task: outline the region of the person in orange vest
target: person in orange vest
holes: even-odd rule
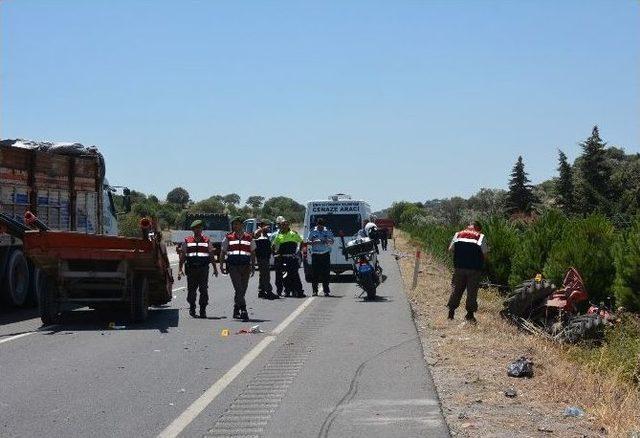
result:
[[[203,226],[202,220],[196,220],[190,225],[194,236],[188,236],[182,244],[179,253],[180,257],[179,262],[179,277],[185,276],[185,264],[186,266],[187,288],[187,300],[189,304],[189,313],[191,317],[196,317],[196,300],[198,289],[200,293],[199,301],[200,309],[199,318],[206,318],[206,310],[209,300],[208,292],[209,270],[209,264],[213,265],[213,273],[217,277],[218,273],[212,245],[208,237],[202,234]]]
[[[465,291],[467,292],[466,307],[467,314],[465,318],[468,322],[477,323],[474,313],[478,310],[477,296],[483,267],[488,249],[485,237],[479,222],[474,221],[465,229],[454,234],[448,250],[453,253],[454,272],[452,279],[452,292],[447,305],[449,309],[448,319],[453,320],[457,308]]]
[[[223,274],[229,273],[235,292],[234,299],[233,318],[247,321],[249,318],[246,306],[245,296],[249,280],[255,274],[255,254],[256,244],[252,234],[243,231],[243,220],[239,217],[235,217],[232,221],[232,232],[227,234],[221,245],[221,261],[224,261],[225,267],[221,268]]]

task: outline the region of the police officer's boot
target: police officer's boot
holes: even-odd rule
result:
[[[448,318],[449,320],[453,320],[455,315],[455,309],[451,309],[450,307],[448,314]]]
[[[467,312],[466,317],[465,315],[465,320],[469,322],[474,324],[478,322],[477,321],[475,317],[473,312]]]
[[[206,310],[206,306],[202,306],[201,305],[199,314],[200,318],[206,319],[207,317]]]
[[[233,318],[236,319],[240,319],[240,310],[238,306],[236,305],[234,305],[233,312]]]
[[[195,318],[196,316],[196,309],[195,305],[190,305],[189,313],[191,317]]]
[[[249,320],[249,316],[247,311],[246,308],[240,310],[239,318],[244,322],[246,322]]]

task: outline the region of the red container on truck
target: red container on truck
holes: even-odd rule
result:
[[[393,232],[395,224],[395,223],[392,219],[384,218],[380,218],[382,219],[377,219],[374,221],[377,227],[380,229],[384,228],[387,229],[388,234],[388,238],[392,238],[393,236]]]

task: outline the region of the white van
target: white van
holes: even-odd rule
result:
[[[337,274],[353,269],[351,262],[344,257],[342,250],[342,242],[340,235],[344,235],[345,244],[357,237],[357,233],[362,227],[363,220],[371,217],[371,209],[369,204],[362,200],[353,200],[347,195],[340,194],[332,196],[327,200],[308,201],[304,221],[303,236],[306,242],[310,232],[315,226],[317,219],[321,217],[325,219],[326,227],[332,231],[335,237],[331,255],[331,271]],[[308,269],[311,264],[311,257],[308,253],[305,265],[305,275],[308,279]]]

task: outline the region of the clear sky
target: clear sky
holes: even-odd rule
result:
[[[581,1],[270,1],[0,0],[2,137],[76,141],[98,145],[106,156],[108,177],[113,182],[164,197],[169,189],[182,184],[196,200],[218,193],[285,195],[303,201],[342,191],[371,201],[376,210],[400,199],[419,200],[456,195],[470,195],[482,187],[505,187],[512,164],[521,153],[534,183],[555,175],[558,146],[573,159],[579,153],[578,142],[587,137],[596,122],[604,139],[631,152],[640,152],[640,2],[628,0]]]

